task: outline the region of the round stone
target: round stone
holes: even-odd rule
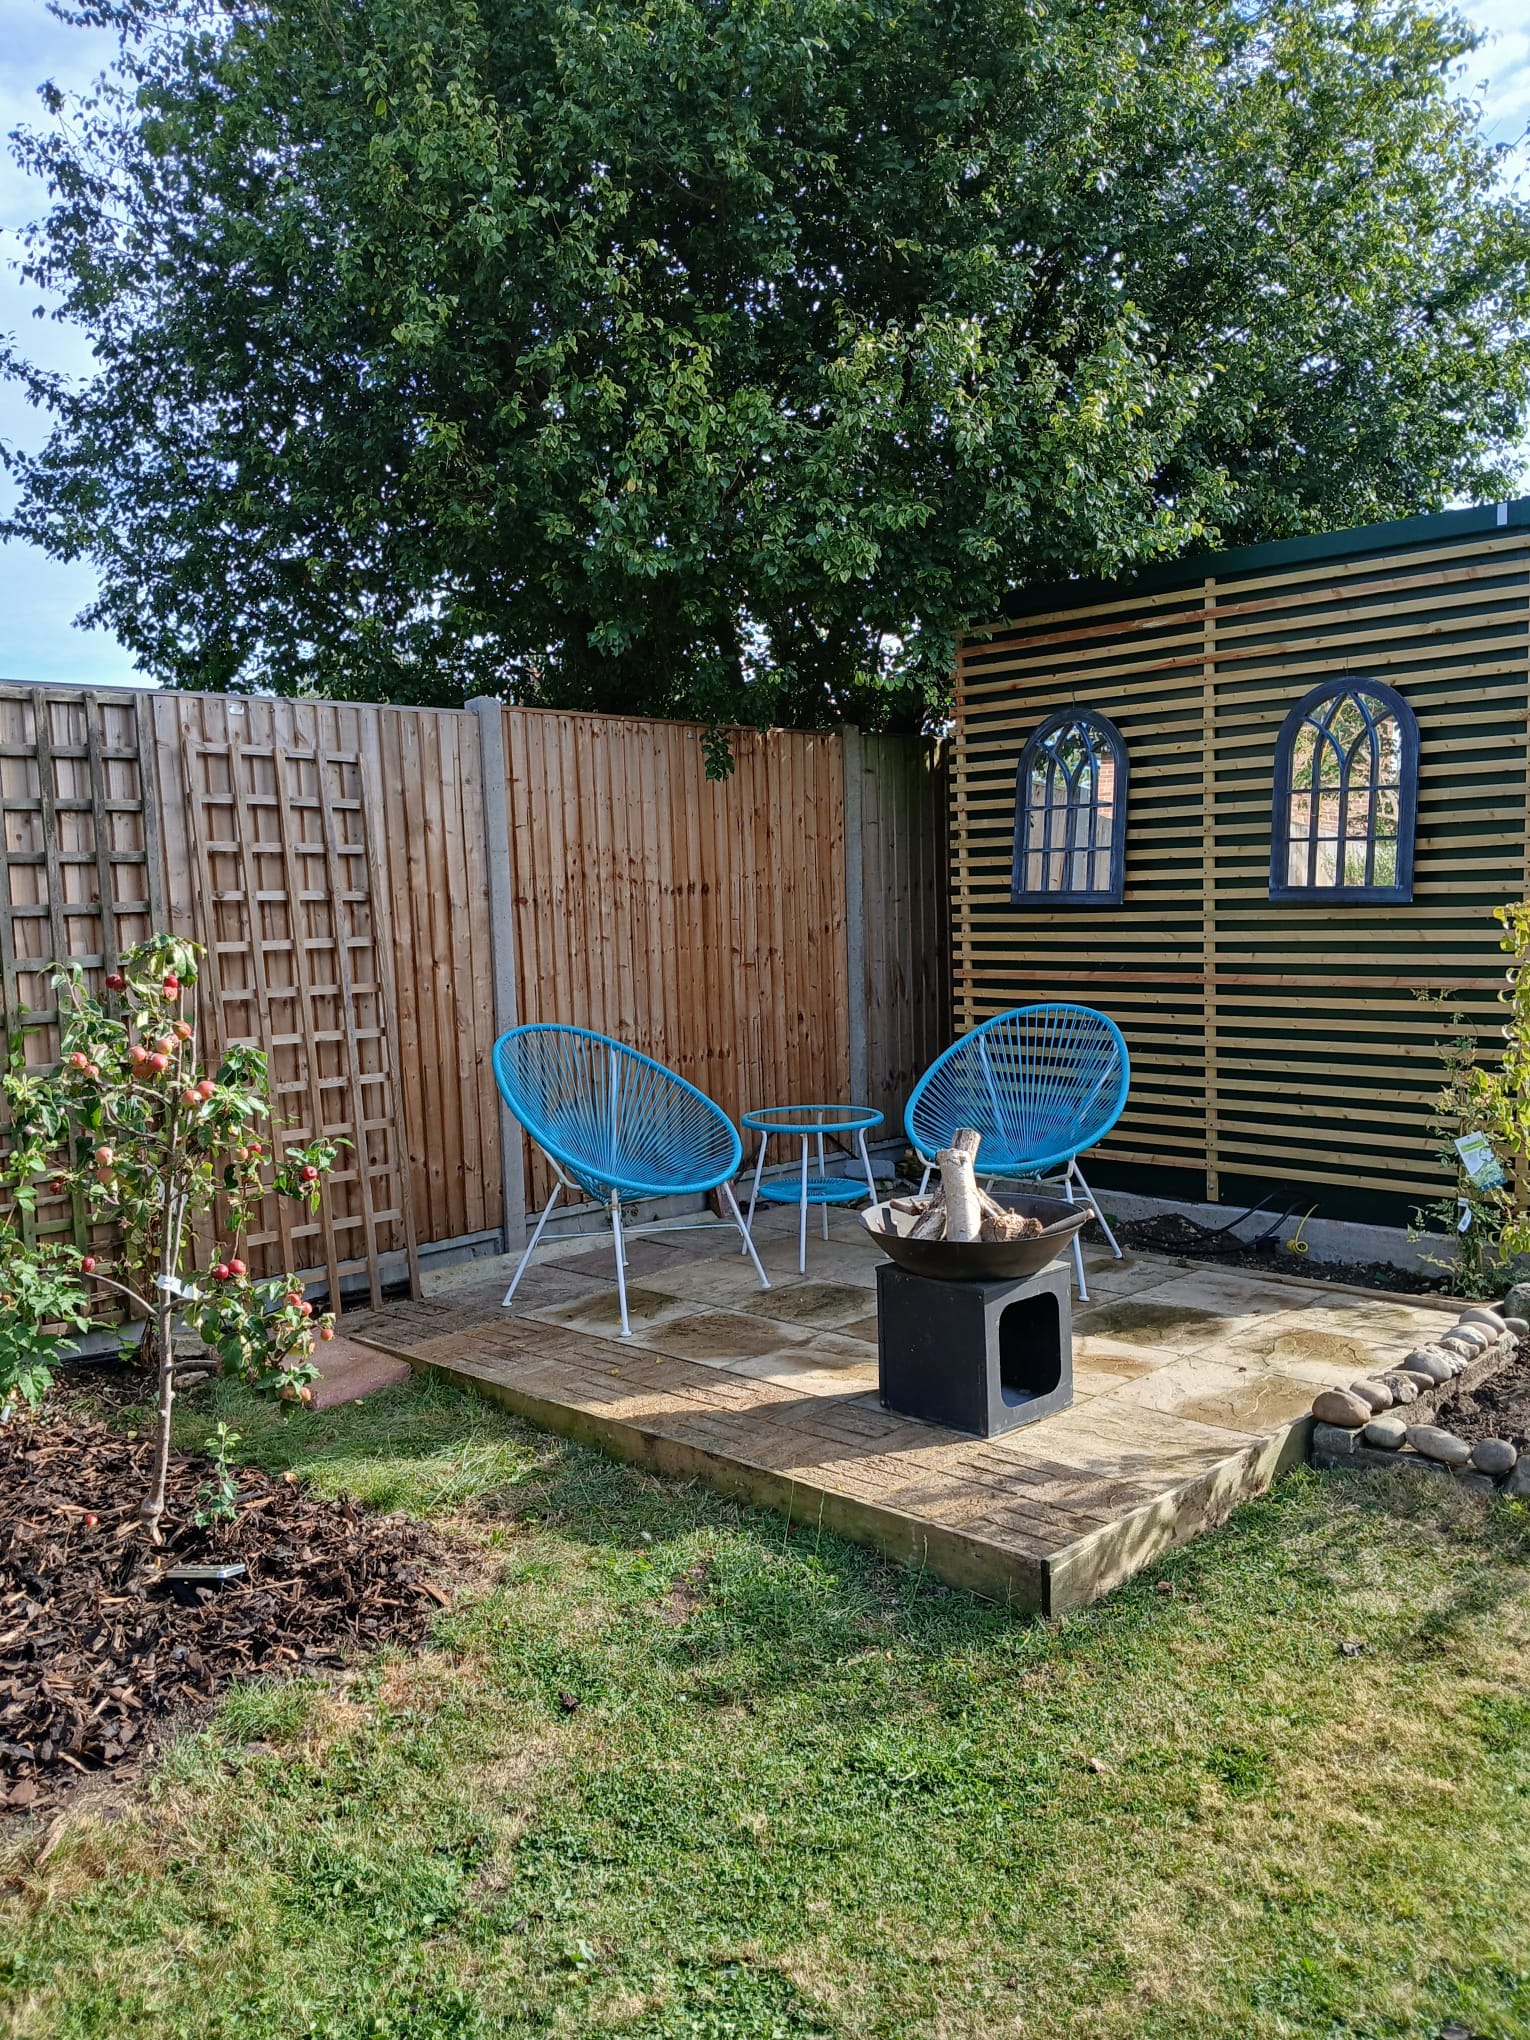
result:
[[[1392,1390],[1383,1381],[1375,1379],[1365,1379],[1352,1382],[1349,1386],[1349,1392],[1367,1403],[1373,1412],[1379,1413],[1391,1408],[1395,1400]]]
[[[1364,1426],[1360,1436],[1363,1443],[1376,1449],[1387,1451],[1398,1451],[1406,1441],[1408,1427],[1402,1419],[1388,1414],[1374,1418]]]
[[[1446,1356],[1436,1345],[1417,1348],[1408,1355],[1404,1365],[1406,1371],[1419,1375],[1432,1385],[1440,1385],[1453,1378],[1453,1370]]]
[[[1508,1333],[1517,1340],[1530,1336],[1530,1320],[1517,1316],[1505,1317],[1504,1321]]]
[[[1396,1370],[1390,1370],[1383,1379],[1392,1391],[1395,1404],[1406,1405],[1416,1400],[1424,1383],[1423,1377]]]
[[[1457,1327],[1432,1343],[1433,1349],[1448,1354],[1455,1354],[1468,1362],[1483,1353],[1493,1341],[1482,1327]]]
[[[1369,1405],[1356,1395],[1340,1388],[1321,1391],[1314,1399],[1311,1412],[1317,1420],[1345,1429],[1358,1429],[1370,1419],[1373,1413]]]
[[[1515,1465],[1518,1457],[1517,1450],[1511,1442],[1499,1438],[1489,1438],[1478,1442],[1471,1450],[1470,1464],[1482,1473],[1496,1477],[1509,1473]]]
[[[1520,1283],[1510,1287],[1506,1297],[1502,1313],[1506,1321],[1516,1317],[1525,1322],[1530,1322],[1530,1284]]]
[[[1424,1457],[1450,1467],[1464,1466],[1470,1460],[1472,1447],[1453,1433],[1432,1425],[1413,1425],[1406,1428],[1406,1443]]]
[[[1474,1306],[1462,1312],[1458,1321],[1459,1326],[1480,1325],[1495,1338],[1502,1335],[1508,1328],[1504,1319],[1496,1312],[1484,1306]]]

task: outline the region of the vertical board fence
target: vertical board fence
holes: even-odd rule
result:
[[[498,1102],[492,1076],[497,967],[509,959],[519,1018],[563,1020],[617,1034],[689,1076],[735,1117],[752,1104],[843,1098],[856,1068],[895,1136],[907,1089],[946,1041],[942,766],[920,741],[781,731],[732,733],[736,770],[725,782],[706,779],[700,726],[512,708],[498,712],[504,784],[488,802],[478,713],[302,700],[0,688],[0,759],[7,885],[0,921],[7,1027],[39,1020],[28,1054],[45,1065],[57,1050],[47,966],[66,955],[97,975],[122,946],[159,924],[207,947],[203,1012],[217,1046],[254,1042],[270,1057],[276,1115],[288,1144],[325,1136],[348,1142],[318,1218],[271,1197],[252,1241],[256,1267],[309,1267],[332,1284],[413,1275],[420,1246],[489,1241],[507,1227]],[[488,832],[495,806],[508,821],[504,925],[492,913]],[[548,1188],[528,1151],[508,1182],[530,1203]],[[43,1205],[40,1226],[79,1233],[79,1215]],[[861,820],[847,845],[847,793]]]
[[[735,771],[726,781],[707,780],[700,726],[515,709],[505,710],[520,1016],[523,1022],[563,1020],[629,1041],[696,1084],[734,1118],[757,1103],[842,1096],[849,1082],[842,768],[837,737],[795,732],[734,732]],[[545,1163],[528,1155],[530,1200],[541,1204],[551,1189]]]
[[[903,1108],[918,1077],[952,1037],[947,796],[942,747],[906,738],[863,736],[850,745],[845,770],[858,781],[858,838],[861,845],[862,961],[860,998],[865,1015],[865,1102],[883,1112],[887,1134],[901,1134]]]
[[[1530,503],[1217,557],[1134,589],[1098,590],[1022,614],[960,650],[952,799],[955,999],[960,1028],[1024,1000],[1072,995],[1112,1012],[1133,1050],[1132,1097],[1101,1158],[1156,1174],[1167,1191],[1247,1202],[1279,1183],[1309,1189],[1327,1208],[1392,1219],[1451,1188],[1428,1123],[1443,1077],[1436,1047],[1452,1007],[1484,1033],[1495,1026],[1504,970],[1491,909],[1526,894],[1530,853]],[[1399,688],[1417,715],[1421,742],[1416,880],[1411,904],[1269,899],[1274,743],[1287,712],[1316,683],[1346,674],[1379,678]],[[1016,768],[1024,739],[1056,708],[1095,706],[1118,724],[1131,758],[1124,902],[1114,907],[1011,905],[1010,870]]]

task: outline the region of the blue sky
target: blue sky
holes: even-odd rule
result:
[[[64,566],[27,545],[0,545],[0,677],[33,681],[124,682],[134,678],[131,656],[110,634],[79,629],[73,620],[94,594],[94,576],[86,565]],[[67,90],[86,86],[111,55],[110,36],[66,27],[50,16],[44,0],[0,0],[0,135],[35,116],[37,86],[50,77]],[[56,323],[34,319],[39,294],[22,287],[11,266],[18,252],[17,228],[40,209],[40,194],[6,156],[0,164],[0,333],[16,334],[32,358],[74,375],[88,370],[88,351],[75,333]],[[1491,140],[1515,143],[1530,126],[1530,9],[1525,0],[1471,0],[1461,10],[1495,38],[1477,57],[1472,74],[1482,85],[1484,125]],[[12,444],[34,445],[41,436],[40,422],[11,385],[0,383],[0,438]],[[1520,158],[1530,171],[1530,150],[1521,145]]]

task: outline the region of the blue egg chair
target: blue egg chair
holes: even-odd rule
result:
[[[699,1195],[720,1187],[764,1288],[770,1288],[730,1186],[742,1159],[741,1138],[721,1108],[681,1077],[622,1043],[586,1029],[556,1024],[532,1024],[509,1030],[493,1044],[493,1070],[505,1105],[552,1163],[558,1180],[539,1218],[504,1299],[508,1307],[561,1192],[579,1190],[606,1206],[612,1220],[622,1335],[630,1337],[621,1210],[623,1199]]]
[[[1101,1140],[1119,1120],[1127,1099],[1130,1075],[1129,1051],[1117,1026],[1104,1014],[1087,1007],[1056,1003],[1026,1006],[998,1015],[954,1043],[922,1076],[909,1099],[905,1119],[908,1136],[924,1167],[923,1190],[937,1155],[963,1127],[982,1134],[976,1172],[985,1179],[1061,1177],[1064,1197],[1073,1202],[1075,1185],[1092,1204],[1117,1259],[1123,1254],[1078,1166],[1078,1156]],[[1087,1300],[1081,1244],[1076,1234],[1073,1242],[1079,1298]]]

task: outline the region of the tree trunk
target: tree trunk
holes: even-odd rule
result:
[[[158,1526],[165,1507],[176,1371],[174,1344],[174,1300],[168,1283],[179,1271],[182,1210],[178,1207],[173,1177],[166,1178],[159,1273],[154,1293],[151,1325],[157,1349],[154,1357],[157,1379],[156,1421],[150,1491],[139,1506],[138,1516],[148,1525],[154,1542],[161,1542]]]

